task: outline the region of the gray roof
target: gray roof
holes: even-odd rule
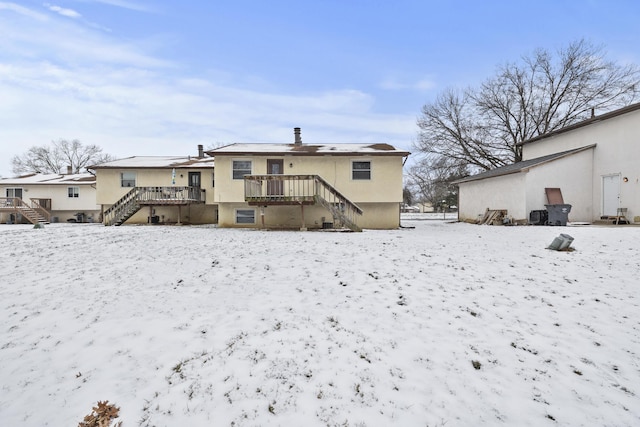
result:
[[[90,166],[89,169],[125,168],[141,169],[146,168],[163,168],[167,169],[176,168],[212,168],[214,165],[214,159],[211,157],[200,158],[191,156],[136,156],[125,158]]]
[[[75,185],[86,184],[88,185],[95,184],[96,180],[95,176],[89,173],[73,174],[47,174],[34,173],[30,174],[12,178],[0,179],[0,185]]]
[[[411,153],[398,149],[386,143],[370,144],[366,143],[324,144],[282,144],[260,143],[239,143],[222,147],[208,151],[208,154],[213,156],[220,155],[237,155],[241,154],[262,155],[303,155],[307,156],[318,155],[352,155],[356,154],[361,155],[392,155],[407,156]]]
[[[491,170],[454,181],[452,182],[456,184],[479,180],[517,173],[521,172],[530,168],[546,163],[590,149],[594,148],[597,145],[593,144],[588,146],[578,148],[544,156],[537,158],[519,162]]]

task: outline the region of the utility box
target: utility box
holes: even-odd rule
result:
[[[572,205],[568,204],[552,204],[550,205],[545,205],[546,209],[548,213],[548,217],[547,224],[554,226],[566,226],[568,219],[568,214],[570,213]]]

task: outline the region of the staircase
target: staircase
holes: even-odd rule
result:
[[[119,226],[141,209],[141,206],[138,201],[140,190],[137,186],[131,190],[104,212],[104,224],[107,226]]]
[[[32,201],[31,206],[27,205],[20,197],[11,197],[7,198],[0,198],[0,211],[10,212],[23,217],[33,224],[46,224],[50,223],[50,213],[36,202]]]
[[[361,232],[362,228],[357,225],[356,220],[356,215],[362,215],[363,210],[340,193],[320,176],[315,176],[316,186],[316,192],[314,196],[315,201],[331,212],[333,219],[334,225],[341,225],[353,231]]]
[[[319,204],[329,211],[333,218],[333,224],[339,228],[344,227],[354,231],[363,231],[357,224],[356,218],[363,213],[362,209],[343,195],[334,187],[318,175],[286,175],[272,174],[270,175],[245,175],[245,201],[254,206],[285,205],[301,206],[302,205]]]

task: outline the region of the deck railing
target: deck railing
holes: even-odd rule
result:
[[[27,204],[19,197],[0,197],[0,211],[6,211],[21,215],[34,224],[43,223],[50,223],[50,214],[48,211],[36,204],[31,206]]]
[[[363,213],[362,209],[342,194],[334,187],[321,177],[317,175],[273,175],[248,175],[244,176],[245,190],[245,201],[254,205],[264,204],[269,205],[291,205],[320,204],[330,211],[335,221],[340,221],[350,229],[360,229],[356,224],[356,218]]]
[[[184,205],[194,203],[205,203],[205,190],[199,187],[183,186],[172,186],[152,187],[148,186],[146,187],[133,187],[130,191],[117,201],[110,207],[104,211],[103,223],[106,225],[119,225],[124,222],[139,210],[144,205]]]

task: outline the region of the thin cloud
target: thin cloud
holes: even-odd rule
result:
[[[59,14],[63,16],[76,19],[81,17],[82,15],[74,10],[60,7],[61,6],[52,5],[48,3],[45,3],[44,6],[50,10]]]
[[[9,2],[0,2],[0,11],[5,10],[11,11],[27,17],[35,19],[39,21],[46,21],[47,17],[44,15],[22,6]]]
[[[418,81],[410,82],[400,81],[396,79],[389,79],[385,80],[379,84],[379,88],[386,90],[410,90],[427,91],[435,88],[437,85],[431,78],[426,78]]]
[[[145,5],[139,2],[134,2],[122,0],[93,0],[94,3],[99,3],[122,8],[142,12],[152,12],[154,11],[151,6]]]

